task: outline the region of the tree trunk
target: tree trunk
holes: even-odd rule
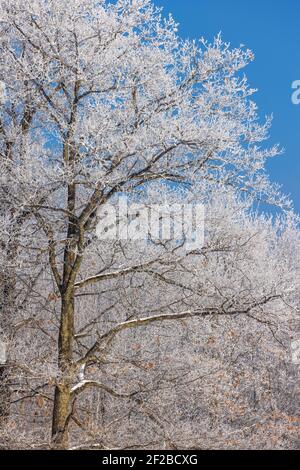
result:
[[[72,365],[73,347],[74,313],[74,289],[72,288],[62,294],[61,320],[60,327],[58,345],[58,362],[60,374],[55,390],[54,399],[52,427],[52,439],[53,447],[59,449],[67,449],[69,444],[69,423],[72,411],[72,397],[71,390],[74,373]]]
[[[69,444],[69,423],[72,413],[72,398],[71,389],[74,382],[73,348],[74,330],[74,284],[80,263],[76,264],[76,256],[75,252],[78,247],[78,231],[77,220],[75,216],[76,186],[73,181],[68,185],[67,192],[67,207],[70,215],[68,217],[67,240],[64,252],[64,259],[62,281],[60,287],[62,301],[60,325],[58,344],[58,363],[60,375],[55,391],[53,412],[52,431],[52,441],[55,448],[62,449],[67,449]],[[80,81],[76,80],[74,88],[74,99],[71,110],[70,125],[63,149],[63,158],[66,164],[72,172],[75,180],[76,173],[75,171],[76,149],[74,141],[70,147],[70,142],[72,138],[73,126],[76,120],[77,108],[77,98],[80,85]]]
[[[52,441],[54,449],[68,449],[69,443],[69,433],[68,429],[69,425],[69,420],[72,412],[71,407],[71,397],[70,386],[67,384],[60,384],[56,386],[55,392],[53,412],[52,431]]]

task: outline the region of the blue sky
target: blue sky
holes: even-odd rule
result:
[[[283,186],[284,192],[290,194],[293,200],[296,211],[300,213],[300,105],[293,105],[291,99],[293,81],[300,79],[300,2],[296,0],[153,0],[156,5],[164,7],[165,14],[171,12],[175,20],[180,23],[179,34],[184,37],[195,38],[203,36],[207,39],[212,39],[220,30],[224,40],[230,42],[234,47],[244,44],[255,52],[255,61],[246,68],[245,72],[252,87],[259,89],[254,98],[258,105],[261,116],[273,114],[274,119],[270,137],[270,144],[279,143],[285,150],[285,154],[269,161],[268,168],[271,179],[278,182]]]

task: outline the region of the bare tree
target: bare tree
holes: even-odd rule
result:
[[[278,147],[267,150],[259,145],[267,136],[270,122],[259,125],[255,104],[250,99],[253,91],[237,73],[254,58],[250,50],[232,49],[217,36],[213,43],[181,41],[176,34],[177,27],[172,18],[162,19],[159,11],[147,0],[120,0],[115,3],[74,0],[71,12],[65,0],[35,0],[30,3],[19,0],[3,3],[0,38],[1,58],[0,80],[5,88],[5,96],[1,101],[0,127],[1,145],[1,197],[16,221],[12,239],[14,251],[6,243],[5,250],[15,261],[18,256],[22,267],[21,285],[36,278],[39,291],[31,293],[28,310],[49,342],[49,352],[37,360],[41,366],[39,379],[49,377],[44,383],[33,383],[37,376],[32,369],[23,367],[22,380],[27,377],[33,387],[29,397],[41,396],[52,404],[52,397],[42,388],[54,386],[52,426],[52,445],[58,448],[69,448],[69,432],[72,422],[81,430],[86,428],[77,415],[88,390],[95,389],[113,398],[121,398],[139,409],[162,432],[161,420],[144,404],[143,393],[150,392],[143,384],[123,389],[121,361],[114,367],[113,380],[105,381],[109,349],[124,337],[130,344],[136,331],[146,331],[151,338],[156,327],[176,329],[187,321],[203,323],[205,319],[244,317],[272,328],[272,317],[282,318],[285,298],[294,294],[297,284],[289,286],[291,269],[283,273],[284,265],[265,267],[270,253],[277,252],[267,241],[269,236],[276,246],[276,229],[264,218],[255,221],[245,215],[253,199],[284,207],[288,203],[275,186],[270,184],[264,170],[265,160],[278,154]],[[152,191],[156,200],[169,192],[180,202],[183,197],[210,205],[212,215],[227,224],[232,219],[231,230],[223,230],[211,222],[206,245],[199,250],[187,251],[183,239],[160,244],[147,239],[144,243],[98,242],[94,230],[102,220],[98,211],[108,203],[115,204],[120,193],[144,202]],[[41,325],[39,308],[49,314],[46,327]],[[223,202],[213,205],[212,195],[224,194]],[[229,204],[231,218],[220,216]],[[97,312],[92,315],[93,305],[87,299],[96,299]],[[295,223],[287,227],[297,240]],[[60,301],[60,312],[50,306]],[[172,437],[164,436],[166,445],[171,445]],[[15,286],[9,286],[9,295],[16,292]],[[156,390],[161,379],[157,377],[153,386]],[[250,277],[246,271],[255,268]],[[131,370],[125,382],[130,383]]]

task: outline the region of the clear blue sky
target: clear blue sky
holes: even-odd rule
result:
[[[293,105],[291,101],[292,90],[291,85],[294,80],[300,80],[300,0],[153,0],[156,5],[164,7],[165,14],[171,12],[174,18],[180,25],[179,33],[184,37],[195,38],[203,36],[207,39],[212,39],[220,30],[224,40],[230,42],[234,46],[239,46],[242,42],[255,53],[255,61],[246,68],[245,72],[252,87],[257,88],[258,92],[254,97],[262,117],[273,113],[274,117],[273,126],[271,132],[270,143],[278,143],[286,150],[284,155],[270,161],[268,168],[271,179],[277,181],[283,186],[284,192],[290,194],[293,200],[296,211],[300,213],[300,106]]]

